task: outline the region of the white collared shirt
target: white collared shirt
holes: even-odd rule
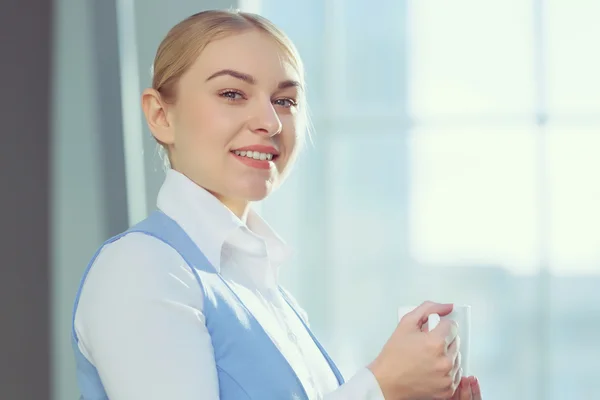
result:
[[[189,267],[176,251],[157,239],[140,233],[132,233],[104,247],[90,271],[83,287],[75,319],[75,326],[81,352],[97,369],[110,400],[217,400],[219,396],[218,381],[211,339],[205,324],[202,291]],[[159,193],[157,207],[180,225],[197,245],[258,321],[294,370],[311,399],[338,400],[384,400],[380,387],[371,372],[366,367],[340,387],[326,360],[290,306],[286,303],[278,289],[278,269],[290,256],[290,250],[260,216],[250,210],[245,224],[212,195],[178,172],[170,170]],[[306,315],[290,295],[293,306],[307,323]]]

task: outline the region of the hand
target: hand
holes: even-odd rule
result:
[[[452,305],[426,302],[404,316],[378,356],[369,367],[378,382],[386,400],[443,399],[448,399],[452,397],[461,379],[460,360],[459,352],[460,340],[457,336],[458,330],[454,321],[444,319],[430,332],[423,332],[423,328],[430,314],[438,314],[443,317],[452,311]]]
[[[461,381],[459,386],[453,396],[450,400],[482,400],[481,392],[478,380],[472,376],[470,377],[463,377]]]

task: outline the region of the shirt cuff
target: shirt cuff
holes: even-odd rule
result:
[[[369,369],[365,367],[357,372],[352,378],[342,385],[335,391],[324,397],[324,400],[385,400],[383,393],[375,377]]]

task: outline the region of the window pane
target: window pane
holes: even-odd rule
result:
[[[534,111],[533,70],[533,8],[530,1],[518,0],[493,1],[465,0],[444,1],[428,0],[414,0],[409,3],[409,41],[410,112],[419,119],[446,115],[483,114],[528,114]]]
[[[537,267],[536,160],[536,139],[530,127],[508,129],[495,129],[491,128],[454,130],[444,129],[437,130],[417,129],[411,134],[411,247],[415,258],[423,263],[459,265],[468,264],[502,266],[517,272],[531,272]]]
[[[553,126],[548,129],[547,140],[548,180],[550,184],[548,192],[551,214],[550,244],[549,248],[551,264],[554,273],[563,274],[587,273],[600,271],[600,126],[580,128]]]
[[[548,84],[548,103],[552,113],[583,113],[600,112],[600,4],[599,0],[547,0],[546,27],[547,38],[545,42],[546,64],[546,77]]]

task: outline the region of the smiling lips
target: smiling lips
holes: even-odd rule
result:
[[[270,169],[272,161],[274,161],[279,155],[278,150],[271,146],[259,145],[254,145],[250,146],[242,147],[231,151],[232,155],[245,164],[251,167],[259,169]]]

